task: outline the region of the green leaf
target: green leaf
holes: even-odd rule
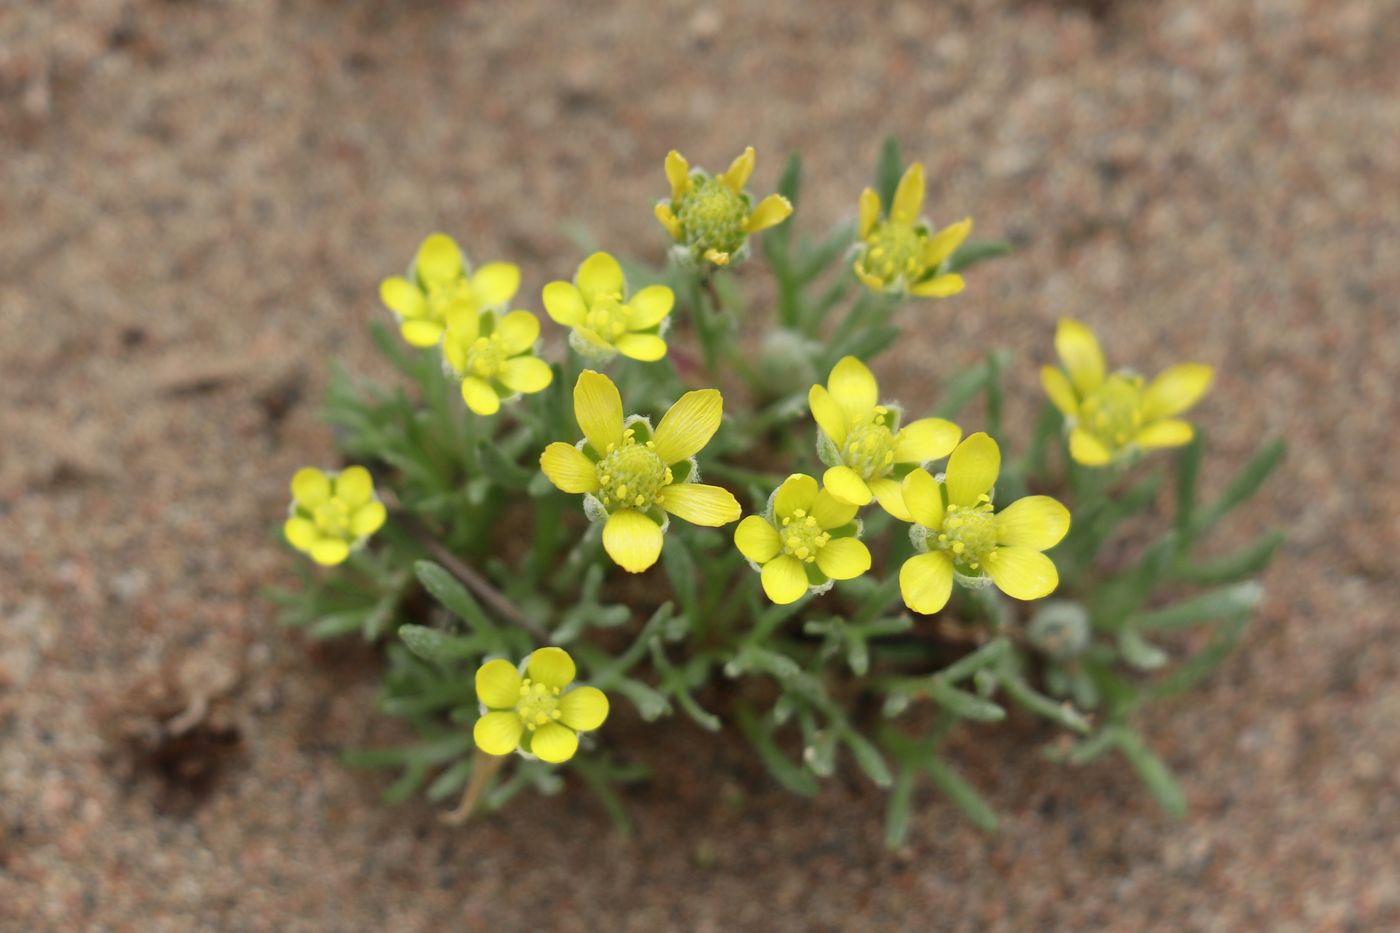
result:
[[[857,763],[869,779],[878,787],[885,788],[892,786],[893,778],[883,757],[874,744],[854,730],[849,728],[841,730],[841,737],[852,753]]]
[[[419,560],[414,565],[416,576],[426,589],[445,607],[478,632],[489,633],[494,629],[490,621],[476,601],[456,578],[438,564],[427,560]]]
[[[941,760],[933,757],[924,765],[932,780],[942,793],[962,811],[974,825],[987,832],[995,831],[998,826],[998,820],[989,806],[971,785]]]
[[[1248,545],[1235,551],[1217,558],[1196,561],[1181,559],[1172,567],[1171,576],[1175,579],[1200,585],[1214,585],[1235,582],[1262,573],[1286,538],[1284,533],[1270,530]]]
[[[1181,451],[1177,458],[1176,511],[1176,529],[1184,541],[1189,538],[1189,532],[1195,512],[1199,473],[1204,449],[1204,434],[1198,427],[1191,443]]]
[[[1135,628],[1129,627],[1120,631],[1118,637],[1118,647],[1123,660],[1131,666],[1143,670],[1158,670],[1168,662],[1168,656],[1163,650],[1147,641]]]
[[[1250,615],[1242,613],[1223,623],[1208,644],[1151,689],[1152,695],[1159,698],[1182,693],[1210,675],[1223,663],[1238,642],[1250,620]]]
[[[1282,461],[1286,452],[1286,445],[1280,437],[1262,448],[1238,473],[1218,499],[1202,512],[1196,516],[1191,526],[1191,539],[1197,539],[1208,531],[1232,510],[1253,496]]]
[[[1133,627],[1143,631],[1160,631],[1186,628],[1204,621],[1223,618],[1250,612],[1262,601],[1263,587],[1255,581],[1246,581],[1217,589],[1154,611],[1138,614],[1132,621]]]
[[[454,636],[436,629],[420,625],[408,624],[399,627],[398,635],[407,647],[417,656],[426,660],[438,663],[445,663],[465,659],[475,658],[482,653],[483,647],[477,638],[469,638]]]
[[[684,541],[682,535],[673,533],[662,552],[663,565],[671,582],[674,591],[685,615],[693,615],[698,609],[697,574],[695,562],[688,546]]]
[[[1010,255],[1014,250],[1009,242],[1002,240],[968,240],[963,242],[948,260],[948,272],[957,273],[985,261]]]
[[[500,486],[514,490],[524,490],[528,488],[535,477],[544,475],[538,470],[529,470],[506,457],[497,444],[483,439],[478,445],[478,453],[481,468],[490,479]]]
[[[875,179],[875,189],[880,196],[883,209],[887,211],[891,205],[900,180],[904,171],[904,165],[897,137],[889,136],[884,142],[879,155]]]
[[[1016,674],[1006,673],[999,678],[1000,685],[1014,700],[1027,709],[1066,728],[1082,733],[1087,733],[1090,727],[1088,721],[1075,709],[1067,703],[1060,703],[1040,693],[1032,688]]]
[[[630,700],[644,721],[651,722],[671,713],[672,708],[666,697],[648,685],[631,678],[624,677],[617,680],[612,688]]]
[[[813,796],[819,791],[816,779],[812,774],[788,759],[777,746],[773,739],[771,731],[763,726],[753,712],[745,705],[736,706],[736,721],[773,777],[783,786],[794,793],[804,796]]]
[[[915,774],[912,768],[901,767],[895,777],[893,787],[888,798],[885,823],[885,845],[892,850],[899,847],[906,841],[911,813]]]
[[[311,636],[319,640],[338,637],[361,629],[368,611],[360,608],[324,615],[311,625],[308,631]]]
[[[939,677],[930,678],[928,691],[930,698],[946,709],[961,717],[984,722],[994,722],[1003,720],[1006,715],[1005,710],[997,704],[952,686]]]
[[[1164,762],[1143,743],[1142,739],[1134,732],[1125,729],[1117,733],[1117,745],[1132,764],[1141,779],[1157,801],[1170,816],[1179,819],[1185,815],[1186,803],[1184,795],[1176,779]]]

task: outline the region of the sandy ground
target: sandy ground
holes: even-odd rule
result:
[[[1400,922],[1400,685],[1396,388],[1400,373],[1400,63],[1400,4],[1349,0],[895,3],[631,3],[611,9],[537,3],[50,0],[0,4],[0,927],[19,930],[356,929],[1394,929]],[[1113,358],[1152,370],[1184,357],[1217,364],[1221,379],[1199,414],[1218,452],[1214,485],[1266,435],[1287,434],[1293,450],[1284,472],[1237,523],[1231,542],[1278,523],[1291,532],[1246,645],[1196,701],[1156,709],[1143,726],[1184,780],[1194,815],[1172,825],[1116,764],[1062,772],[1039,764],[1035,735],[1013,724],[958,741],[961,762],[1005,817],[1000,835],[980,835],[931,793],[923,796],[907,850],[881,850],[881,798],[854,778],[835,781],[812,803],[776,791],[732,739],[615,723],[658,779],[628,796],[640,830],[628,839],[578,790],[450,831],[425,804],[381,807],[382,776],[344,770],[339,751],[398,734],[372,712],[371,656],[361,649],[314,649],[278,627],[258,591],[288,574],[274,534],[291,470],[333,456],[315,407],[333,356],[368,367],[376,283],[432,228],[451,230],[481,259],[510,258],[524,265],[527,297],[578,261],[558,222],[576,219],[614,247],[659,258],[664,246],[650,214],[668,147],[719,166],[748,142],[759,148],[758,190],[771,186],[785,151],[803,149],[812,183],[801,216],[818,226],[849,214],[885,132],[928,163],[935,219],[975,215],[980,230],[1021,242],[1017,257],[976,274],[965,296],[904,312],[914,338],[876,367],[906,398],[998,343],[1018,352],[1015,409],[1026,416],[1056,316],[1073,312],[1100,327]],[[164,669],[176,683],[238,679],[215,713],[243,739],[201,793],[166,791],[158,778],[109,754],[103,723],[161,699],[128,694]]]

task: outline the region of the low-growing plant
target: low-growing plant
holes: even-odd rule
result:
[[[1011,252],[1007,243],[970,239],[970,219],[937,228],[923,217],[925,173],[888,142],[852,223],[810,239],[793,226],[803,167],[792,155],[775,193],[756,201],[747,192],[753,149],[713,176],[673,152],[664,161],[671,192],[653,209],[672,246],[662,267],[593,251],[572,276],[545,285],[540,304],[568,339],[542,350],[540,318],[514,306],[521,272],[504,261],[474,267],[449,236],[429,235],[404,275],[385,278],[379,291],[397,326],[374,325],[372,339],[403,380],[386,387],[337,369],[326,409],[348,467],[296,473],[284,538],[311,559],[298,590],[276,594],[287,622],[321,639],[357,635],[384,648],[381,712],[409,722],[417,742],[347,754],[350,764],[399,769],[389,799],[462,797],[450,819],[500,807],[521,791],[556,792],[568,767],[625,827],[619,784],[646,778],[646,769],[606,727],[611,703],[626,702],[646,723],[681,714],[708,731],[737,727],[779,785],[809,796],[846,761],[888,794],[887,842],[901,844],[921,781],[932,785],[980,827],[994,828],[997,817],[948,754],[949,734],[1022,714],[1048,723],[1047,755],[1074,766],[1116,751],[1172,815],[1186,809],[1178,782],[1133,726],[1143,704],[1195,688],[1238,642],[1262,592],[1256,580],[1282,539],[1272,531],[1232,554],[1201,556],[1204,539],[1263,483],[1284,453],[1278,440],[1265,445],[1211,501],[1197,497],[1205,447],[1199,428],[1178,417],[1208,391],[1213,371],[1202,364],[1173,364],[1152,379],[1108,367],[1094,332],[1078,321],[1061,320],[1041,379],[1047,398],[1028,438],[1004,437],[1003,374],[1012,360],[999,350],[931,389],[936,364],[903,405],[885,398],[868,363],[903,336],[895,311],[904,300],[953,299],[970,267]],[[739,274],[758,239],[775,285],[771,310],[750,310]],[[980,398],[976,422],[963,413]]]

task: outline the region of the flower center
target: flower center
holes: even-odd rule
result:
[[[474,308],[474,298],[468,282],[463,278],[430,280],[424,283],[427,300],[429,318],[440,322],[446,320],[448,310],[453,307],[464,305],[469,309]]]
[[[689,190],[672,206],[686,238],[691,246],[726,253],[735,253],[743,244],[745,235],[744,226],[748,211],[745,200],[719,180],[712,178],[695,178]]]
[[[810,515],[803,509],[797,509],[790,515],[782,518],[780,533],[783,543],[783,552],[807,563],[815,562],[817,554],[831,538],[830,534],[822,529],[814,516]]]
[[[995,521],[992,513],[993,507],[988,497],[984,494],[975,506],[950,505],[947,509],[942,529],[937,538],[938,545],[953,555],[955,561],[973,571],[979,570],[984,562],[995,558],[997,549],[997,535]]]
[[[560,718],[559,703],[560,688],[551,688],[542,683],[534,682],[527,678],[523,678],[520,689],[520,697],[515,706],[515,710],[528,730],[535,731],[538,727]]]
[[[479,337],[469,346],[466,357],[466,373],[489,379],[499,374],[507,355],[499,335],[493,334],[489,336]]]
[[[633,429],[625,431],[622,445],[611,445],[596,467],[600,490],[598,495],[604,507],[610,512],[617,509],[646,509],[660,501],[660,491],[673,481],[672,471],[654,451],[654,442],[637,443]]]
[[[319,530],[328,536],[343,536],[349,531],[351,511],[345,503],[337,498],[332,498],[316,507],[314,511],[314,520]]]
[[[595,296],[585,318],[585,325],[596,334],[606,339],[615,340],[627,332],[627,321],[630,308],[620,301],[620,296],[616,295]]]
[[[1137,435],[1143,423],[1143,379],[1138,375],[1114,374],[1105,379],[1103,383],[1086,397],[1081,406],[1081,424],[1110,447],[1123,447]]]
[[[925,237],[911,225],[883,222],[873,231],[867,241],[869,245],[865,257],[865,267],[867,271],[887,281],[892,281],[902,276],[910,280],[916,278],[923,270],[922,256]]]
[[[893,464],[895,441],[892,433],[884,422],[884,417],[889,411],[882,406],[877,406],[871,422],[855,426],[847,436],[842,452],[843,461],[868,481],[883,476]]]

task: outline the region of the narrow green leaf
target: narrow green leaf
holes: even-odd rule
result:
[[[913,791],[915,785],[913,769],[906,767],[901,767],[895,777],[893,787],[888,797],[885,824],[885,843],[888,848],[895,849],[901,846],[906,841],[912,808]]]
[[[1184,816],[1186,811],[1186,799],[1176,779],[1164,762],[1143,743],[1141,737],[1134,732],[1125,729],[1117,734],[1117,745],[1132,764],[1141,779],[1158,802],[1169,815],[1178,819]]]
[[[736,721],[774,778],[787,789],[802,796],[814,796],[818,790],[816,778],[809,772],[789,760],[775,744],[771,732],[764,727],[752,711],[747,706],[741,705],[736,708]]]
[[[898,138],[889,135],[884,142],[879,155],[875,180],[875,189],[880,196],[883,208],[888,210],[893,200],[896,189],[904,171],[904,165]]]
[[[842,730],[841,737],[850,750],[857,763],[869,779],[878,787],[885,788],[892,786],[893,778],[883,757],[874,744],[854,730],[848,728]]]
[[[497,484],[507,489],[516,490],[526,490],[536,476],[544,475],[538,470],[530,470],[507,458],[498,445],[493,442],[482,440],[477,447],[480,466],[487,476]]]
[[[1196,561],[1179,559],[1172,569],[1171,574],[1174,579],[1201,585],[1215,585],[1239,581],[1263,572],[1287,536],[1278,530],[1265,533],[1246,546],[1221,557]]]
[[[1030,711],[1076,732],[1085,733],[1089,732],[1089,723],[1078,711],[1068,704],[1057,702],[1033,689],[1017,675],[1006,673],[999,678],[1000,686],[1017,702]]]
[[[962,811],[974,825],[987,832],[995,831],[998,826],[998,820],[990,807],[970,784],[940,759],[934,757],[926,763],[925,767],[932,780],[942,793]]]
[[[973,266],[985,261],[1010,255],[1014,250],[1012,244],[1003,240],[967,240],[959,247],[948,261],[948,271],[954,273],[961,272]]]
[[[1131,666],[1143,670],[1156,670],[1167,664],[1168,656],[1163,650],[1149,642],[1134,627],[1127,627],[1120,631],[1118,637],[1118,647],[1123,660]]]
[[[1223,623],[1207,645],[1179,666],[1160,682],[1151,688],[1151,694],[1159,698],[1183,693],[1210,675],[1224,662],[1240,639],[1251,618],[1249,614],[1241,613]]]
[[[1207,532],[1229,512],[1253,496],[1282,461],[1286,452],[1286,445],[1280,437],[1262,448],[1240,471],[1217,500],[1195,517],[1191,527],[1191,538],[1197,539]]]
[[[663,564],[684,614],[691,615],[697,611],[698,607],[697,572],[696,565],[690,550],[682,535],[673,533],[662,552]]]
[[[1003,720],[1006,714],[1004,709],[995,703],[954,687],[938,677],[930,678],[928,693],[932,700],[960,717],[985,722],[994,722]]]
[[[1177,458],[1176,507],[1176,528],[1183,541],[1189,539],[1189,532],[1195,512],[1199,473],[1204,449],[1204,434],[1198,426],[1190,444],[1181,451]]]
[[[489,633],[494,628],[480,606],[460,582],[446,570],[432,561],[420,560],[415,563],[415,574],[424,587],[446,608],[478,632]]]
[[[1157,631],[1181,629],[1206,621],[1250,612],[1262,601],[1263,587],[1255,581],[1247,581],[1219,588],[1156,610],[1135,615],[1132,626],[1143,631]]]

